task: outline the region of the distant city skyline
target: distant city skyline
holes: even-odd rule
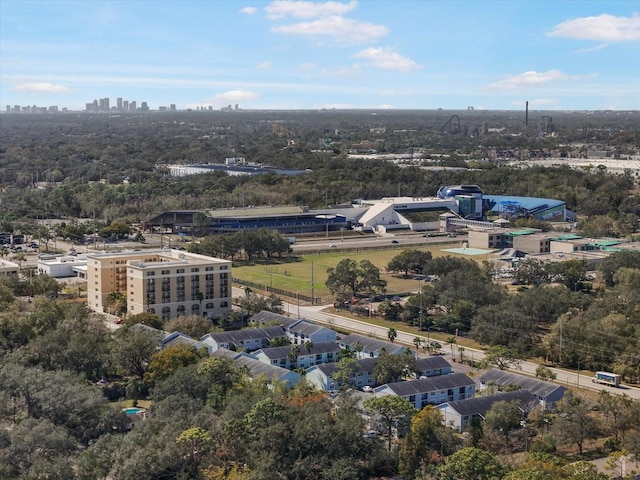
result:
[[[522,110],[527,100],[531,110],[640,110],[640,3],[636,1],[446,1],[388,0],[368,1],[182,1],[58,1],[2,0],[0,7],[0,105],[51,107],[86,112],[88,103],[105,98],[112,100],[109,109],[124,110],[115,104],[117,97],[145,103],[151,111],[174,104],[176,110],[236,108],[251,110],[282,109],[461,109]]]

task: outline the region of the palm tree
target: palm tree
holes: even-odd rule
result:
[[[417,354],[419,350],[419,346],[422,344],[423,340],[420,337],[416,336],[415,338],[414,336],[413,342],[416,348],[416,352]]]
[[[460,355],[460,362],[463,362],[463,353],[465,350],[466,349],[462,346],[458,346],[458,351]]]
[[[296,368],[297,366],[297,360],[300,353],[300,346],[298,345],[293,345],[288,355],[288,357],[290,361],[291,368],[292,370]]]
[[[396,328],[390,327],[388,331],[388,337],[391,343],[395,342],[394,341],[397,337],[397,331],[394,329]]]
[[[448,338],[447,337],[446,343],[450,345],[451,349],[452,358],[455,362],[454,355],[454,346],[456,343],[456,337],[452,336]]]
[[[363,349],[363,344],[362,346],[361,342],[357,341],[354,345],[354,350],[358,355]]]
[[[304,344],[304,347],[307,352],[308,355],[310,355],[312,350],[314,346],[313,342],[310,340],[306,340]]]

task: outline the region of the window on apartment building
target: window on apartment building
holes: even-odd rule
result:
[[[214,267],[213,266],[209,266],[205,268],[205,271],[213,271],[214,269]]]
[[[185,270],[182,268],[178,269],[177,268],[176,273],[184,273]]]
[[[221,265],[220,270],[228,270],[228,266],[224,265],[226,266],[222,266]]]
[[[198,272],[201,270],[197,267],[193,267],[192,269],[191,267],[191,272]]]
[[[148,271],[147,273],[146,271],[146,276],[154,276],[155,274],[156,273],[152,271]]]
[[[205,308],[208,309],[212,309],[214,308],[214,304],[212,303],[207,303]]]
[[[170,270],[162,270],[161,273],[162,275],[166,275],[170,274]]]

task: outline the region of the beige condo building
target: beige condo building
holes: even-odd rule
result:
[[[171,249],[132,251],[87,254],[87,304],[92,310],[102,313],[106,311],[109,304],[109,295],[115,291],[127,295],[127,314],[138,314],[144,312],[150,312],[165,320],[184,315],[195,315],[213,318],[227,314],[231,311],[231,261]]]

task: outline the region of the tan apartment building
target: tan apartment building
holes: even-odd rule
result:
[[[127,296],[127,313],[132,314],[150,312],[165,320],[184,315],[196,315],[211,318],[225,315],[231,311],[231,261],[170,249],[87,254],[87,302],[90,309],[101,313],[106,311],[109,304],[109,294],[119,292]]]

